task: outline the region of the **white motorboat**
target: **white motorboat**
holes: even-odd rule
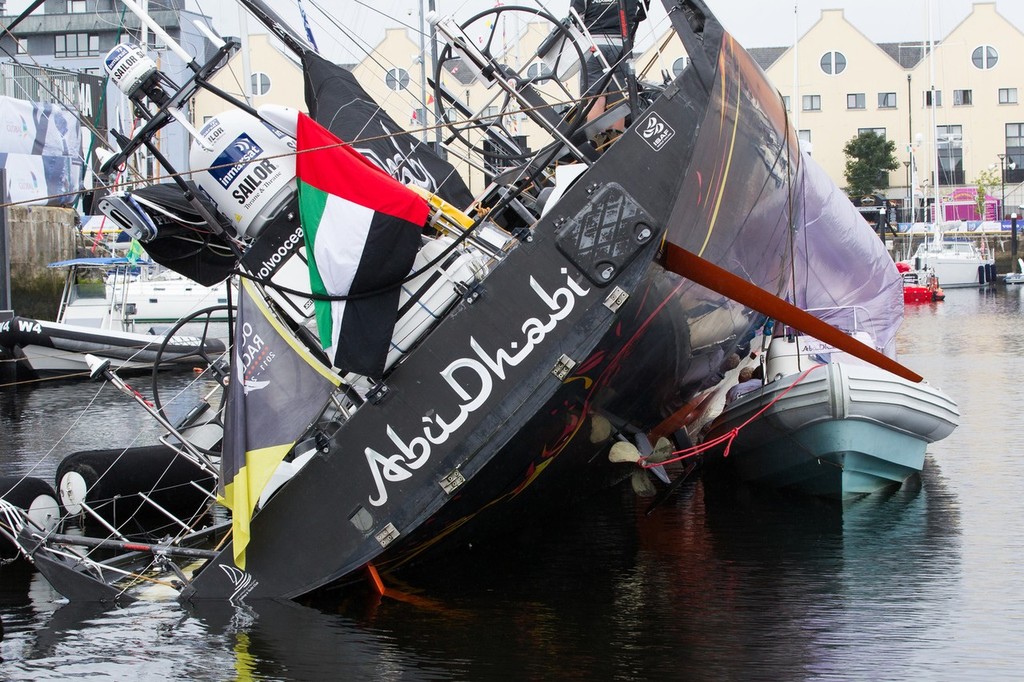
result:
[[[1017,261],[1020,271],[1007,273],[1001,277],[1004,284],[1008,285],[1024,283],[1024,259],[1018,258]]]
[[[817,340],[785,328],[768,340],[764,366],[765,383],[734,399],[706,431],[705,443],[718,439],[728,448],[725,463],[728,470],[747,482],[814,495],[845,500],[899,485],[923,468],[926,446],[949,435],[958,424],[959,414],[956,403],[941,390],[922,381],[916,383],[860,361]],[[852,334],[870,345],[872,339],[863,331]]]
[[[975,286],[993,283],[996,279],[994,257],[990,250],[980,248],[971,241],[960,238],[942,238],[937,234],[920,245],[911,259],[905,262],[915,271],[931,270],[938,278],[939,284],[943,288]]]
[[[226,283],[213,287],[203,287],[184,278],[147,278],[139,271],[147,265],[120,258],[82,258],[54,263],[49,266],[69,269],[55,322],[19,316],[0,322],[0,350],[15,362],[3,363],[10,380],[33,380],[43,378],[83,378],[90,374],[84,355],[88,353],[111,361],[114,367],[123,371],[149,371],[156,363],[165,368],[192,366],[217,357],[227,348],[223,340],[216,338],[210,324],[226,321]],[[163,323],[164,331],[174,323],[200,311],[208,311],[196,317],[196,325],[182,333],[159,333],[155,325]],[[85,271],[99,269],[102,273],[88,282],[83,275]]]

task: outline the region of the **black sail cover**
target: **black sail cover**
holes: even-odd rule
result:
[[[157,237],[144,243],[147,254],[156,262],[195,281],[204,286],[211,286],[227,278],[234,268],[237,258],[224,238],[204,227],[204,220],[197,210],[193,207],[178,184],[168,182],[136,189],[134,194],[162,207],[162,211],[146,210],[158,229]],[[210,213],[218,215],[217,206],[191,181],[186,182]],[[226,220],[221,220],[221,227],[226,230],[232,229]]]
[[[343,141],[352,143],[353,147],[401,183],[418,185],[461,209],[466,209],[473,202],[473,196],[465,182],[452,165],[435,153],[431,147],[403,129],[382,109],[362,87],[351,72],[309,51],[302,56],[305,79],[305,100],[311,117]]]

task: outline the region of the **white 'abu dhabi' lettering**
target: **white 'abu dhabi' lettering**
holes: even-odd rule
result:
[[[432,410],[421,418],[422,430],[407,441],[389,424],[385,431],[395,449],[395,454],[383,454],[370,447],[365,448],[365,455],[371,471],[377,493],[369,498],[370,505],[381,506],[388,501],[387,484],[407,480],[429,460],[433,446],[443,445],[464,425],[470,416],[485,405],[493,392],[496,380],[505,382],[508,368],[519,366],[573,310],[577,299],[590,293],[568,276],[566,285],[549,294],[531,275],[529,285],[551,312],[544,317],[529,317],[521,326],[523,340],[510,342],[509,347],[488,351],[472,335],[468,341],[473,356],[459,358],[448,364],[439,374],[461,402],[450,412]]]

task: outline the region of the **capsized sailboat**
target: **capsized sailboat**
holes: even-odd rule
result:
[[[717,386],[730,356],[743,352],[763,317],[756,309],[767,300],[787,310],[793,252],[809,202],[850,204],[841,194],[792,193],[791,184],[813,176],[817,187],[829,186],[821,170],[804,162],[778,92],[700,0],[665,0],[670,19],[690,58],[687,68],[665,85],[640,84],[642,94],[627,99],[632,126],[600,154],[588,143],[587,99],[568,109],[515,69],[489,40],[472,41],[454,21],[436,22],[449,54],[490,82],[509,111],[482,121],[437,78],[436,95],[461,114],[455,142],[469,155],[486,139],[500,151],[493,183],[468,207],[452,204],[437,185],[413,193],[369,166],[326,131],[344,112],[328,106],[324,78],[341,77],[261,2],[244,3],[304,59],[311,121],[286,110],[253,110],[242,103],[200,130],[198,157],[214,161],[192,166],[203,196],[177,185],[197,214],[208,214],[203,238],[234,253],[232,265],[243,277],[226,407],[221,499],[232,507],[231,528],[207,528],[157,545],[128,547],[101,537],[88,546],[121,551],[104,560],[25,524],[18,535],[24,549],[56,589],[74,600],[132,600],[162,572],[179,600],[293,598],[332,583],[362,577],[368,567],[395,569],[444,546],[490,533],[503,523],[524,523],[609,479],[608,449],[624,434],[648,434],[681,408]],[[208,64],[195,64],[191,80],[158,103],[146,98],[144,82],[131,92],[153,115],[108,164],[111,168],[145,143],[238,46],[225,41]],[[514,116],[527,116],[549,139],[536,153],[522,148],[504,125]],[[388,256],[368,270],[340,271],[330,237],[360,244],[351,261]],[[529,9],[578,53],[574,30],[545,12]],[[574,184],[556,187],[555,164],[580,164]],[[359,240],[322,220],[338,214],[361,228]],[[370,343],[370,328],[389,332],[381,345]],[[391,309],[393,328],[372,316]],[[708,276],[700,264],[716,264],[723,276]],[[311,172],[304,157],[331,169]]]

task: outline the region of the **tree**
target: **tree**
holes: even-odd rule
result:
[[[999,170],[994,167],[990,167],[979,172],[975,182],[977,192],[976,197],[976,207],[977,213],[981,220],[986,220],[986,200],[989,189],[998,186],[1000,182]]]
[[[866,131],[851,139],[844,147],[844,152],[847,157],[845,168],[845,177],[848,183],[847,194],[852,197],[857,197],[872,194],[878,189],[888,186],[888,171],[899,169],[899,163],[895,156],[895,143],[871,131]]]

